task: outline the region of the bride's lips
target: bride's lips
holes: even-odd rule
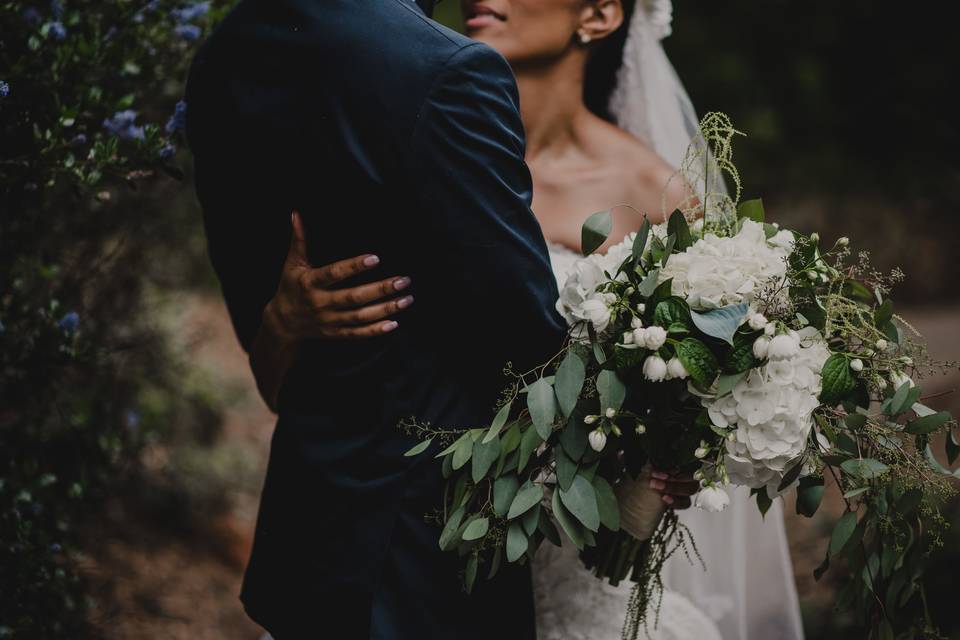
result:
[[[498,22],[506,22],[506,16],[495,11],[488,6],[478,3],[469,5],[464,11],[465,24],[468,29],[478,29],[496,24]]]

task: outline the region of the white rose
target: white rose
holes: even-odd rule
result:
[[[655,351],[661,348],[666,341],[667,337],[667,332],[662,327],[656,326],[651,326],[646,329],[645,338],[645,344],[648,349]]]
[[[590,322],[598,333],[602,333],[606,329],[610,322],[611,318],[611,312],[607,305],[605,298],[601,296],[595,296],[583,302],[581,306],[582,319]]]
[[[686,379],[690,375],[678,357],[672,357],[667,364],[667,374],[669,378],[676,379]]]
[[[764,336],[759,336],[753,344],[753,353],[756,358],[762,360],[766,359],[768,354],[770,343],[770,339]]]
[[[659,382],[665,380],[667,376],[667,364],[663,359],[656,355],[650,355],[645,361],[643,367],[643,373],[646,378],[653,382]]]
[[[643,323],[641,317],[634,316],[631,320],[631,328],[634,329],[643,328]]]
[[[722,489],[715,486],[710,486],[702,489],[696,496],[694,502],[696,507],[711,513],[717,513],[723,511],[730,503],[730,496]]]
[[[781,334],[773,338],[770,342],[768,349],[768,357],[771,359],[786,359],[796,356],[799,351],[799,341],[794,335],[788,334]]]
[[[642,327],[638,328],[635,328],[632,333],[633,339],[633,343],[638,346],[644,348],[646,347],[646,329]]]
[[[589,443],[591,447],[594,451],[601,452],[606,445],[607,437],[603,430],[598,428],[598,429],[591,431],[588,437]]]

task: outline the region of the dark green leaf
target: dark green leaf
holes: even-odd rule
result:
[[[591,483],[581,476],[575,476],[569,491],[559,490],[561,502],[588,530],[595,532],[599,530],[600,520],[596,492]]]
[[[606,528],[612,531],[618,531],[620,527],[620,518],[618,501],[612,488],[608,482],[603,478],[599,476],[595,476],[592,481],[596,494],[600,521]]]
[[[675,249],[680,252],[684,251],[692,245],[693,241],[688,224],[684,215],[680,210],[675,210],[668,220],[667,233],[676,237],[676,242]]]
[[[582,416],[575,414],[569,418],[564,428],[561,432],[559,438],[560,443],[564,450],[571,460],[579,461],[588,447],[588,435],[590,431],[590,427],[584,424]]]
[[[703,312],[691,311],[691,318],[695,326],[706,335],[720,339],[733,346],[733,336],[742,324],[749,310],[749,306],[746,302]]]
[[[733,348],[728,354],[723,366],[723,371],[728,374],[734,374],[747,372],[757,364],[755,356],[753,354],[753,345],[757,337],[756,333],[745,334],[743,333],[737,333],[734,338]]]
[[[835,556],[842,551],[850,540],[858,524],[857,517],[855,512],[846,512],[840,519],[836,525],[831,536],[829,547],[829,552],[831,556]]]
[[[797,514],[812,518],[820,506],[825,489],[823,479],[811,476],[808,476],[801,479],[797,492],[796,507]]]
[[[952,418],[950,413],[946,412],[940,412],[933,415],[915,419],[906,425],[905,431],[913,435],[922,435],[931,433],[939,429],[949,422]]]
[[[453,453],[453,459],[452,464],[454,470],[458,470],[464,466],[470,459],[472,455],[474,442],[471,436],[466,438],[461,438],[458,442],[456,448]]]
[[[848,460],[841,464],[841,467],[845,472],[867,480],[874,479],[884,474],[889,471],[889,467],[878,460],[868,458],[866,459],[854,459]]]
[[[556,472],[559,487],[563,490],[569,490],[577,471],[578,464],[569,458],[561,447],[555,451],[556,463]]]
[[[861,429],[866,425],[868,418],[866,415],[857,413],[845,415],[844,421],[848,429],[855,431]]]
[[[470,522],[464,531],[462,537],[463,541],[471,541],[479,539],[485,536],[489,529],[489,522],[488,518],[477,518]]]
[[[528,536],[532,536],[535,531],[536,531],[540,516],[541,506],[539,503],[527,511],[521,518],[521,525]]]
[[[769,494],[765,487],[758,490],[756,494],[757,505],[762,516],[765,516],[771,507],[773,502],[769,495]]]
[[[453,548],[453,543],[458,542],[455,536],[460,527],[465,511],[465,507],[460,507],[453,512],[443,527],[439,540],[439,545],[442,550],[447,551]]]
[[[895,416],[904,411],[907,406],[907,401],[912,386],[909,382],[905,382],[897,389],[889,403],[888,410],[888,415]]]
[[[492,580],[496,575],[502,563],[503,551],[503,547],[498,546],[495,549],[492,557],[489,571],[487,576],[487,580]]]
[[[540,513],[540,517],[538,525],[538,529],[544,536],[548,540],[556,546],[561,546],[562,542],[558,531],[544,508]]]
[[[465,571],[464,578],[465,589],[467,594],[471,593],[475,582],[478,565],[478,554],[473,552],[468,560]]]
[[[688,305],[681,298],[675,297],[671,297],[657,304],[654,315],[654,323],[662,327],[669,327],[674,324],[679,324],[685,327],[690,318],[690,313]]]
[[[675,248],[677,243],[677,239],[675,235],[668,235],[661,259],[659,261],[661,267],[665,267],[667,264],[669,259]]]
[[[582,227],[581,240],[582,251],[583,255],[587,256],[593,253],[602,246],[609,236],[612,230],[613,224],[612,214],[609,210],[596,213],[590,216],[584,223]]]
[[[519,490],[519,479],[514,475],[507,475],[501,477],[494,481],[493,486],[493,505],[494,511],[497,516],[504,517],[508,513],[509,509]]]
[[[644,215],[644,220],[634,240],[632,251],[632,255],[634,264],[639,264],[642,255],[647,243],[651,227],[648,219]]]
[[[758,199],[745,200],[738,205],[738,218],[745,219],[749,219],[762,224],[765,220],[765,213],[762,199]]]
[[[659,269],[652,269],[640,284],[638,287],[638,292],[643,298],[651,298],[658,286],[658,282],[660,271]]]
[[[584,537],[583,533],[584,529],[563,505],[559,495],[559,491],[554,491],[552,499],[552,510],[555,518],[568,537],[573,543],[577,549],[582,550],[584,546]]]
[[[877,308],[874,315],[875,317],[875,324],[877,327],[881,327],[892,320],[894,311],[892,300],[887,299]]]
[[[405,457],[413,457],[418,455],[422,453],[427,450],[432,443],[433,439],[430,438],[419,443],[413,447],[404,454]]]
[[[584,364],[580,357],[571,351],[566,356],[557,370],[555,380],[555,388],[557,399],[564,416],[570,416],[577,404],[585,380],[586,372]]]
[[[830,556],[831,555],[827,554],[823,561],[814,571],[814,577],[816,581],[819,581],[829,568],[830,564]]]
[[[717,375],[719,366],[716,358],[704,343],[694,338],[685,338],[676,348],[677,356],[696,384],[705,389],[710,387]]]
[[[542,440],[548,440],[556,414],[556,402],[553,387],[547,380],[541,378],[528,388],[527,403],[531,418]]]
[[[532,425],[527,427],[522,436],[520,447],[520,454],[518,462],[518,471],[523,471],[527,464],[532,453],[543,441],[536,429]]]
[[[740,382],[746,378],[750,371],[743,371],[739,373],[727,375],[720,375],[717,384],[717,397],[721,397],[731,392]]]
[[[834,354],[829,357],[821,370],[822,386],[820,400],[825,404],[833,406],[840,402],[843,398],[852,392],[856,386],[856,381],[849,366],[848,358],[840,354]]]
[[[469,431],[466,431],[455,441],[449,446],[436,455],[435,458],[440,458],[448,455],[454,452],[460,444],[464,441],[472,438],[472,437]]]
[[[515,519],[527,511],[542,500],[543,496],[543,485],[531,483],[529,480],[522,485],[512,503],[508,512],[508,519]]]
[[[801,459],[785,473],[778,487],[778,492],[783,492],[797,480],[803,468],[804,464],[803,460]]]
[[[520,522],[512,522],[507,530],[506,549],[506,554],[508,562],[514,562],[525,554],[529,543],[528,538],[523,529]]]

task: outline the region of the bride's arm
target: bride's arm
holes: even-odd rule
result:
[[[278,289],[263,311],[262,319],[250,349],[250,363],[261,395],[270,408],[276,411],[277,400],[285,377],[293,363],[301,343],[306,339],[349,340],[369,338],[392,332],[399,324],[389,318],[414,303],[411,295],[386,300],[410,286],[410,278],[394,277],[348,289],[331,289],[334,285],[358,274],[375,268],[379,263],[377,256],[359,256],[317,268],[311,266],[306,255],[305,236],[299,214],[295,213],[291,216],[292,228],[290,247],[284,264]]]

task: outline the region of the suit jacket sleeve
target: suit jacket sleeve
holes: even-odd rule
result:
[[[530,209],[532,184],[524,158],[524,136],[514,75],[502,56],[480,43],[464,47],[447,62],[422,107],[413,136],[413,169],[419,177],[417,198],[421,213],[428,219],[430,251],[442,271],[430,284],[440,290],[429,293],[447,300],[464,299],[463,311],[451,319],[469,340],[488,335],[491,348],[484,354],[503,363],[507,358],[522,366],[534,366],[559,350],[566,327],[554,309],[558,293],[541,230]]]

